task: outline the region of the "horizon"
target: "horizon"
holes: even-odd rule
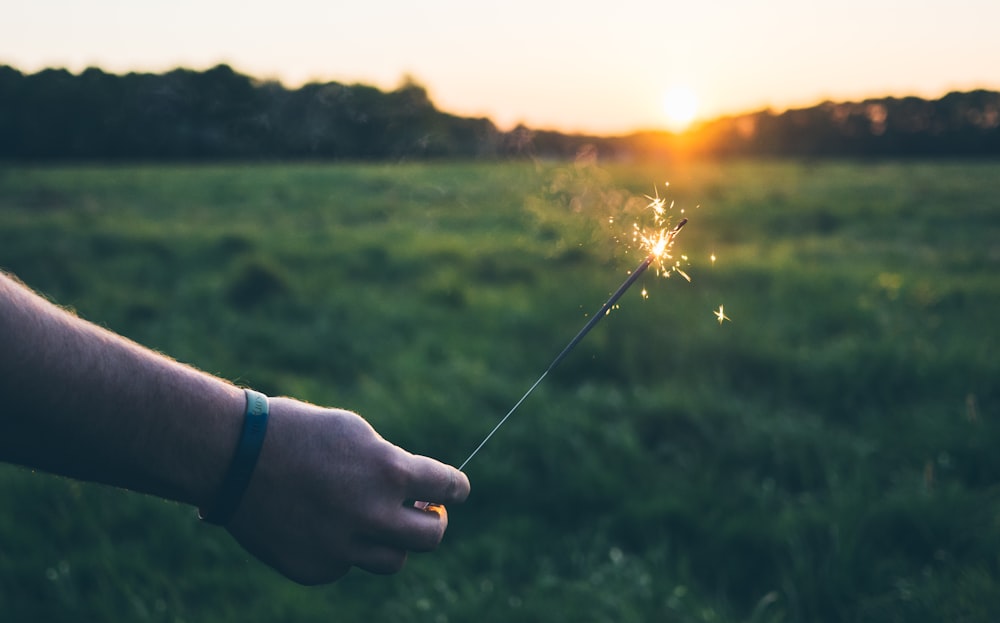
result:
[[[697,130],[699,126],[723,119],[768,112],[778,115],[788,111],[815,108],[826,103],[841,104],[859,104],[865,101],[899,99],[914,97],[929,101],[939,100],[952,93],[968,93],[979,90],[1000,93],[1000,88],[951,89],[936,96],[926,96],[908,93],[876,95],[855,99],[832,100],[828,98],[810,103],[779,108],[769,107],[730,112],[709,118],[700,115],[678,128],[671,128],[668,118],[661,127],[637,128],[624,132],[611,133],[565,130],[556,128],[536,126],[524,126],[535,131],[552,131],[569,135],[588,135],[604,138],[656,132],[681,134]],[[96,69],[110,75],[124,76],[129,73],[163,75],[173,71],[189,71],[203,73],[219,66],[228,66],[234,72],[256,82],[277,81],[285,89],[294,90],[310,84],[335,83],[380,88],[384,93],[400,87],[407,80],[422,88],[428,88],[417,76],[404,76],[400,83],[388,88],[359,81],[347,82],[332,79],[325,81],[311,80],[292,85],[275,78],[263,78],[224,62],[204,67],[175,66],[157,71],[138,70],[114,71],[92,64],[78,69],[54,66],[41,67],[31,71],[6,63],[0,58],[0,66],[7,66],[27,76],[48,70],[65,71],[79,77],[86,69]],[[428,95],[432,103],[441,112],[467,117],[440,106],[428,89]],[[517,125],[504,127],[488,117],[502,131],[512,131]]]
[[[665,7],[629,0],[601,9],[562,2],[540,5],[519,0],[500,9],[474,7],[452,0],[417,6],[399,2],[339,9],[311,0],[288,0],[277,13],[270,4],[224,0],[210,5],[180,0],[169,9],[99,0],[83,5],[62,0],[40,0],[16,6],[0,25],[0,62],[31,74],[45,68],[64,68],[76,74],[92,65],[110,73],[162,73],[178,67],[200,71],[225,63],[241,74],[295,88],[309,82],[361,83],[390,91],[411,76],[441,110],[465,117],[488,117],[503,130],[518,125],[567,133],[618,135],[647,130],[682,130],[685,124],[769,109],[779,112],[823,103],[912,96],[935,100],[953,91],[1000,90],[1000,74],[994,67],[1000,49],[991,27],[1000,19],[1000,4],[983,0],[959,0],[945,10],[925,2],[905,6],[849,0],[835,7],[813,7],[777,0],[762,8],[722,0],[697,6]],[[668,92],[688,91],[686,104],[668,103]]]

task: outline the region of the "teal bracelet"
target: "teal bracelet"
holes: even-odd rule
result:
[[[236,511],[248,485],[256,465],[265,437],[269,412],[268,396],[254,390],[244,389],[246,400],[246,407],[242,432],[233,458],[215,501],[206,508],[199,509],[199,514],[202,520],[218,525],[227,525]]]

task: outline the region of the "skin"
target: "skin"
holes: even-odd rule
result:
[[[226,381],[184,365],[86,321],[46,301],[10,276],[0,274],[0,388],[6,404],[0,411],[0,460],[71,477],[114,485],[201,507],[213,500],[233,454],[242,425],[246,399],[241,389]],[[402,567],[409,552],[428,552],[438,547],[448,523],[444,505],[464,501],[471,487],[465,475],[449,465],[407,452],[381,438],[365,420],[351,411],[323,408],[290,398],[271,398],[268,431],[252,479],[227,530],[246,550],[290,579],[306,585],[336,581],[354,566],[376,573],[394,573]],[[413,499],[431,502],[425,509],[413,506]]]

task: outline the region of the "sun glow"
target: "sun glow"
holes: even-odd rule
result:
[[[686,130],[694,120],[698,112],[698,98],[691,88],[684,86],[675,86],[665,91],[663,99],[663,108],[668,128],[673,131],[678,132]]]

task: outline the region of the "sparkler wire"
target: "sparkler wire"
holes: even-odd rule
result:
[[[654,251],[647,256],[625,280],[594,315],[570,341],[567,345],[554,359],[543,373],[464,461],[458,468],[461,472],[469,462],[485,445],[534,390],[546,377],[578,344],[609,311],[612,307],[657,257],[657,252]],[[671,240],[688,220],[683,218],[670,233]]]

